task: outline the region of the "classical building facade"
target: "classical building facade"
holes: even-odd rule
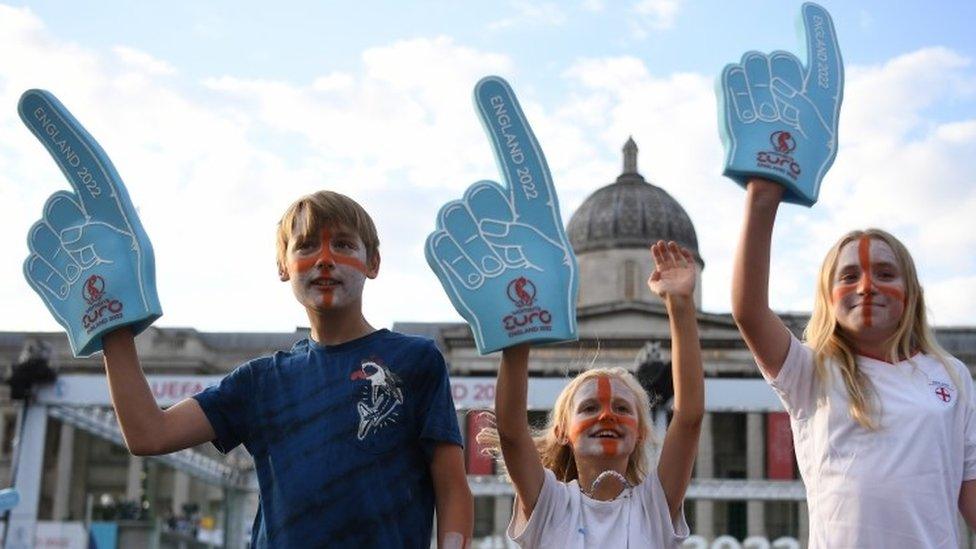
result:
[[[699,272],[705,268],[694,226],[684,209],[664,189],[645,180],[637,170],[637,145],[630,139],[624,147],[623,172],[616,180],[592,193],[568,221],[568,233],[579,261],[581,280],[578,310],[580,341],[539,347],[531,357],[530,374],[541,395],[529,415],[533,424],[543,422],[556,387],[592,364],[622,367],[638,373],[642,364],[668,364],[670,353],[669,325],[663,303],[647,290],[645,282],[653,268],[647,246],[658,240],[673,240],[693,251]],[[788,420],[762,381],[730,315],[700,311],[701,287],[696,292],[708,403],[686,515],[693,532],[710,540],[720,536],[806,539],[806,512],[793,456]],[[191,465],[130,456],[106,428],[92,428],[96,418],[110,425],[113,419],[107,410],[81,412],[53,406],[44,447],[39,518],[46,520],[81,520],[94,505],[111,500],[135,500],[158,516],[179,512],[184,503],[197,503],[203,512],[220,517],[228,489]],[[511,488],[495,474],[494,464],[478,452],[472,436],[480,426],[478,414],[467,413],[468,402],[491,403],[490,394],[472,400],[469,389],[490,386],[498,367],[498,353],[481,357],[467,324],[399,322],[393,329],[433,338],[446,358],[452,375],[462,430],[466,435],[469,473],[476,496],[476,537],[503,534],[511,513]],[[288,347],[309,333],[301,328],[291,333],[202,333],[192,329],[150,328],[136,340],[145,371],[152,376],[221,376],[248,359]],[[26,342],[38,340],[50,343],[60,376],[79,374],[104,375],[100,359],[74,359],[62,333],[0,333],[0,363],[13,364]],[[939,341],[972,369],[976,363],[976,327],[937,328]],[[0,478],[9,478],[10,454],[18,407],[4,395],[0,397]],[[224,458],[206,444],[194,450],[212,471],[226,465],[245,479],[252,465],[240,451]],[[800,334],[807,318],[805,314],[782,314],[793,333]],[[660,431],[666,423],[667,401],[659,403],[657,417]],[[256,500],[252,494],[245,507],[246,524],[251,521]],[[186,390],[156,386],[159,392]]]

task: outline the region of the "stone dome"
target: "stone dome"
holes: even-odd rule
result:
[[[658,240],[673,240],[692,251],[699,265],[704,266],[699,253],[696,232],[688,215],[680,204],[664,190],[646,181],[637,171],[637,146],[631,137],[624,146],[624,170],[615,182],[599,189],[589,196],[570,218],[567,228],[567,233],[576,255],[598,250],[630,248],[645,248]]]

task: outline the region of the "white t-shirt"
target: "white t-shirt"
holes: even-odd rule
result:
[[[581,493],[576,480],[566,483],[560,482],[550,470],[546,469],[544,483],[536,504],[527,523],[522,524],[518,516],[517,501],[507,533],[521,548],[676,548],[690,534],[682,509],[677,526],[672,525],[666,497],[655,470],[642,483],[631,489],[626,489],[613,501],[598,501]]]
[[[949,361],[964,388],[962,394],[938,359],[921,354],[895,364],[857,356],[858,365],[869,380],[874,394],[874,417],[880,428],[874,432],[863,428],[850,416],[848,395],[836,363],[828,362],[828,378],[822,384],[814,373],[813,351],[792,336],[788,356],[776,379],[768,379],[789,413],[798,463],[807,491],[810,531],[809,548],[887,548],[958,548],[957,533],[958,499],[962,481],[976,478],[976,421],[972,378],[964,365],[952,357]]]

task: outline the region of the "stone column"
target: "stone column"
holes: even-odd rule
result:
[[[802,547],[807,547],[809,539],[809,524],[808,507],[806,501],[797,502],[799,512],[798,513],[799,518],[798,539]]]
[[[88,491],[87,483],[88,477],[89,448],[91,441],[91,435],[83,431],[76,431],[73,437],[74,454],[71,478],[71,488],[69,492],[69,514],[78,521],[85,517]]]
[[[715,477],[712,420],[712,413],[705,412],[702,423],[696,463],[695,478],[704,479],[711,479]],[[714,502],[710,500],[698,499],[695,503],[695,530],[691,533],[700,535],[710,540],[715,537],[714,528]]]
[[[20,503],[10,511],[4,549],[28,549],[35,546],[34,540],[41,490],[42,470],[47,423],[47,405],[32,404],[19,412],[26,415],[23,421],[22,429],[19,434],[18,451],[20,455],[14,484],[20,492]]]
[[[0,406],[0,451],[5,446],[6,440],[5,436],[6,432],[6,425],[8,421],[6,411],[6,406]]]
[[[142,480],[144,472],[144,459],[139,456],[132,455],[129,459],[126,489],[126,500],[140,502],[143,494]]]
[[[183,505],[189,501],[190,476],[179,470],[173,470],[173,476],[172,499],[172,511],[176,516],[181,513]]]
[[[501,539],[505,539],[506,531],[513,512],[514,497],[499,495],[494,497],[494,521],[493,536],[501,536]]]
[[[153,460],[144,460],[145,479],[143,496],[150,506],[151,511],[157,513],[160,511],[156,506],[159,499],[160,469],[164,466],[161,462]],[[137,503],[141,504],[141,500],[137,500]]]
[[[75,430],[70,424],[62,423],[60,428],[58,454],[57,456],[55,490],[53,500],[52,521],[64,521],[68,519],[69,513],[69,500],[72,481],[72,471],[74,452],[74,436]]]
[[[746,431],[747,441],[746,456],[747,480],[760,480],[764,478],[765,459],[764,415],[760,413],[746,413]],[[752,500],[747,503],[747,531],[749,536],[759,536],[766,537],[765,522],[765,503],[760,500]]]
[[[223,522],[224,536],[224,547],[228,549],[243,549],[245,545],[245,533],[249,518],[244,514],[245,501],[248,494],[241,490],[226,488],[224,492],[224,518]],[[188,479],[187,474],[177,473]],[[175,500],[175,489],[174,491],[174,502]]]

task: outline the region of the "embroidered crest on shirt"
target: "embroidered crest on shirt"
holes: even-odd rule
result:
[[[365,380],[370,383],[363,387],[362,395],[357,405],[357,409],[360,419],[357,438],[361,441],[384,425],[394,423],[399,414],[399,409],[403,402],[402,383],[398,376],[377,360],[363,360],[359,370],[354,371],[350,376],[350,380]]]
[[[954,391],[954,387],[950,384],[934,380],[930,380],[928,386],[938,400],[946,404],[950,404],[955,396]]]

